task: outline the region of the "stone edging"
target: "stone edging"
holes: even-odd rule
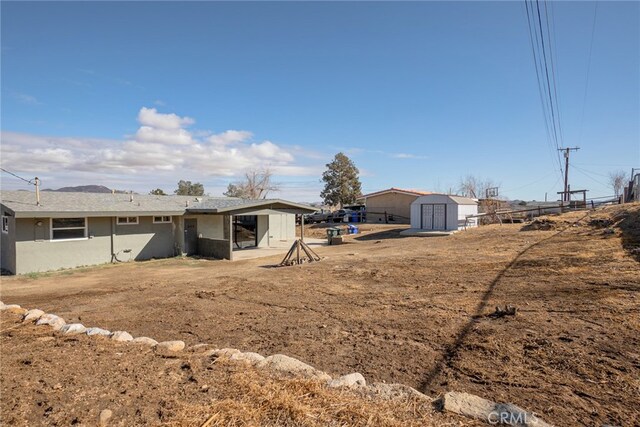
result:
[[[228,348],[207,350],[210,344],[197,344],[187,349],[193,352],[203,351],[205,357],[222,358],[232,361],[248,363],[258,368],[317,380],[325,383],[328,388],[340,388],[345,387],[386,399],[397,399],[416,398],[427,403],[436,404],[440,409],[484,421],[490,424],[510,424],[520,426],[550,427],[550,425],[538,418],[535,413],[530,413],[514,405],[506,403],[497,403],[466,393],[448,392],[437,401],[407,385],[399,384],[375,383],[367,385],[365,378],[359,373],[352,373],[333,379],[330,375],[294,358],[281,354],[277,354],[265,357],[257,353]],[[27,309],[15,304],[7,305],[0,301],[0,310],[22,315],[22,323],[31,322],[39,326],[46,325],[65,335],[85,334],[89,336],[101,336],[115,341],[151,347],[159,354],[165,356],[176,356],[187,347],[184,342],[179,340],[159,342],[149,337],[134,337],[126,331],[117,331],[113,332],[97,327],[87,327],[79,323],[67,324],[64,319],[54,314],[50,314],[38,309]]]

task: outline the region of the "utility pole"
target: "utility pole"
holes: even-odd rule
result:
[[[569,170],[569,163],[570,151],[576,151],[580,149],[579,147],[568,147],[566,148],[559,148],[558,151],[562,151],[565,158],[565,172],[564,183],[563,202],[570,201],[569,186],[568,176]]]

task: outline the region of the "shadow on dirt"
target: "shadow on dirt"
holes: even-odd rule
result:
[[[622,233],[622,245],[625,251],[627,251],[636,261],[640,262],[640,210],[636,210],[627,212],[627,215],[617,224],[617,228],[619,228]]]
[[[361,241],[383,240],[388,239],[395,239],[408,237],[409,236],[404,236],[399,233],[407,228],[397,228],[399,229],[394,229],[377,232],[376,233],[364,234],[358,237],[355,237],[354,240]]]
[[[559,230],[551,235],[537,242],[530,245],[518,253],[504,269],[500,271],[487,288],[468,322],[465,325],[458,333],[454,342],[445,348],[443,355],[430,371],[426,374],[421,383],[419,389],[421,392],[429,394],[433,391],[429,389],[434,386],[435,381],[445,368],[450,366],[457,356],[466,339],[472,330],[476,319],[482,316],[497,286],[501,280],[512,268],[516,268],[521,258],[532,249],[554,238],[562,233],[570,227],[568,226]],[[588,213],[576,222],[589,215]]]

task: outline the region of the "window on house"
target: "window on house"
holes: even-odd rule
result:
[[[153,218],[153,222],[156,223],[170,223],[171,221],[171,216],[154,216]]]
[[[87,222],[86,218],[51,218],[51,240],[59,240],[82,239],[87,237]]]
[[[8,233],[9,229],[8,222],[8,216],[2,216],[2,232],[4,233]]]
[[[118,217],[117,220],[117,224],[120,225],[131,225],[138,224],[138,217]]]

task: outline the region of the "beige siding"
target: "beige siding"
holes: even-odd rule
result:
[[[418,196],[392,192],[383,194],[369,197],[366,199],[367,221],[377,223],[385,221],[385,212],[389,215],[393,216],[393,223],[410,223],[411,204]]]

